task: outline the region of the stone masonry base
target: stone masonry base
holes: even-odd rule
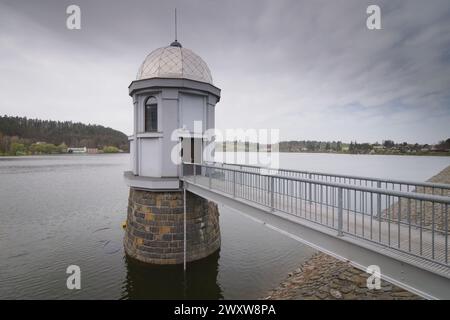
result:
[[[127,255],[140,261],[152,264],[183,264],[183,239],[184,235],[183,218],[184,207],[183,202],[183,192],[179,191],[169,192],[158,192],[139,190],[130,187],[127,221],[124,243],[125,251]],[[220,233],[218,208],[216,204],[191,193],[186,192],[187,224],[187,261],[199,260],[213,253],[220,248]]]

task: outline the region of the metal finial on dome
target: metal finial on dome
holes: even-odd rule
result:
[[[180,44],[177,40],[177,10],[175,7],[175,41],[170,44],[170,46],[176,47],[180,47],[180,48],[182,47],[181,42]]]
[[[170,44],[170,46],[175,47],[180,47],[181,49],[182,46],[180,42],[179,44],[179,42],[175,40],[175,41]]]

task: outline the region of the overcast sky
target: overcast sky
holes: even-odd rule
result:
[[[392,0],[388,1],[340,0],[246,1],[242,0],[128,1],[73,0],[34,1],[0,0],[0,114],[15,115],[46,119],[78,121],[105,125],[130,134],[132,130],[132,104],[127,90],[145,56],[154,49],[167,45],[174,39],[173,8],[178,7],[179,25],[178,38],[181,43],[201,56],[210,67],[215,85],[222,89],[222,97],[216,109],[217,128],[278,128],[282,139],[304,139],[373,142],[386,139],[424,143],[435,143],[450,136],[450,0]],[[81,30],[67,30],[66,25],[66,7],[74,3],[81,7]],[[366,24],[368,4],[378,4],[381,8],[382,30],[367,30]]]

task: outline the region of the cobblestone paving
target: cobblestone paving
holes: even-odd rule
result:
[[[344,299],[367,300],[375,299],[392,300],[411,300],[422,299],[416,295],[383,280],[381,282],[381,289],[367,289],[367,279],[369,274],[355,268],[348,263],[343,262],[323,253],[317,253],[302,266],[289,274],[287,278],[275,289],[269,292],[265,299],[300,299],[311,300]],[[429,179],[430,182],[445,183],[450,184],[450,166],[449,166],[436,175]],[[425,207],[424,213],[426,223],[429,223],[430,209]],[[440,212],[435,209],[437,213],[437,222],[441,222]],[[420,190],[421,192],[430,193],[432,191],[425,190]]]
[[[348,264],[323,253],[317,253],[303,265],[292,273],[289,273],[288,278],[283,281],[278,288],[271,291],[264,299],[285,300],[291,299],[298,300],[338,300],[342,299],[351,300],[411,300],[422,299],[416,295],[383,280],[381,282],[381,290],[373,289],[371,290],[367,288],[367,279],[370,275]]]

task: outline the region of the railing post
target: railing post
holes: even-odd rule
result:
[[[181,162],[180,167],[180,177],[183,178],[184,176],[184,164],[185,163]]]
[[[186,187],[184,183],[183,185],[183,206],[184,210],[183,215],[183,268],[186,272],[186,266],[187,258],[186,254],[187,234],[187,224],[186,204]]]
[[[338,190],[338,236],[343,236],[343,191],[341,187],[339,187]]]
[[[377,215],[380,222],[381,220],[381,195],[379,192],[377,195]],[[381,181],[378,181],[377,184],[377,188],[381,188]]]
[[[211,190],[212,184],[211,173],[212,169],[213,168],[207,168],[208,172],[209,182],[209,187]]]
[[[274,209],[274,177],[272,176],[270,176],[270,200],[271,210],[273,213]]]
[[[196,183],[196,166],[194,162],[193,164],[193,169],[194,183]]]
[[[310,202],[312,201],[312,183],[309,183],[309,190],[308,194],[309,193],[308,197]],[[309,172],[308,177],[311,181],[312,179],[312,174],[310,173]]]
[[[233,196],[235,199],[236,195],[236,171],[233,171]]]

